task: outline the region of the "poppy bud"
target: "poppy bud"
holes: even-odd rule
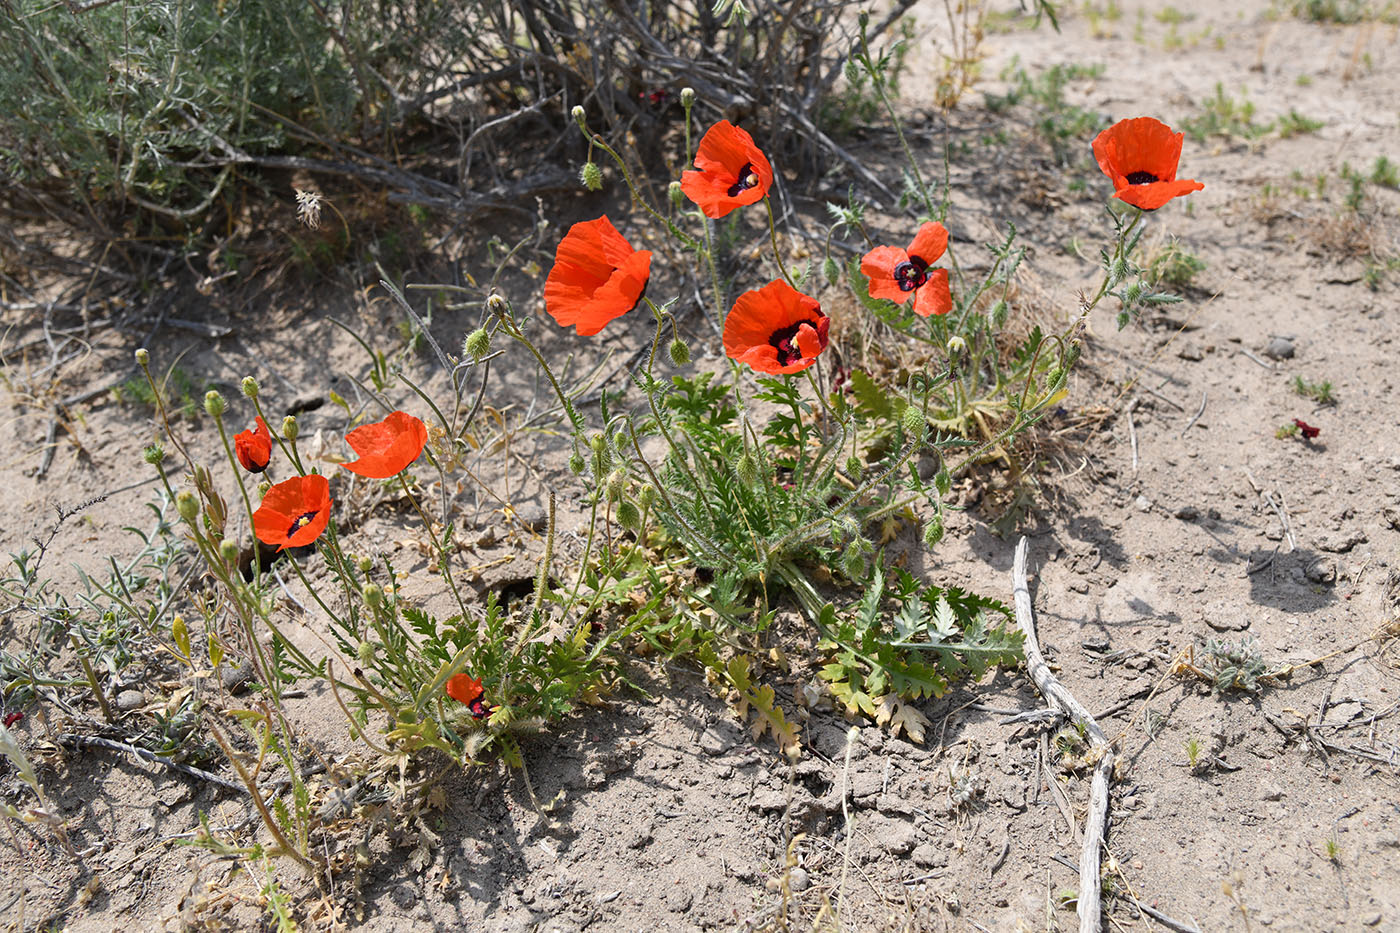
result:
[[[362,664],[367,666],[372,663],[374,656],[374,648],[373,644],[367,641],[360,641],[357,647],[356,653],[358,658]]]
[[[828,282],[833,285],[838,283],[840,276],[840,266],[834,258],[827,256],[824,261],[823,266],[823,272]]]
[[[236,543],[231,540],[225,539],[220,544],[219,548],[220,552],[220,556],[226,565],[233,566],[237,564],[239,553],[239,549]]]
[[[956,335],[948,340],[946,348],[950,358],[966,351],[967,346],[964,338]]]
[[[148,366],[149,360],[149,354],[147,349],[143,347],[137,349],[135,352],[135,358],[138,365],[144,369]]]
[[[591,191],[600,191],[602,188],[602,173],[600,167],[594,161],[587,161],[582,167],[580,171],[580,180],[584,187]]]
[[[372,559],[366,556],[362,556],[358,558],[357,563],[358,569],[363,573],[368,574],[373,568],[373,563]]]
[[[754,458],[750,454],[746,453],[740,457],[735,466],[736,475],[744,486],[751,487],[758,481],[758,467]]]
[[[672,204],[675,209],[679,210],[684,203],[685,197],[683,189],[679,182],[673,181],[668,188],[668,195]]]
[[[1051,371],[1047,377],[1046,394],[1051,395],[1060,390],[1063,386],[1066,380],[1066,372],[1061,368],[1057,367]]]
[[[253,376],[245,376],[241,382],[241,391],[248,399],[256,399],[259,395],[259,385]]]
[[[866,569],[866,562],[863,554],[859,549],[852,547],[846,551],[842,557],[842,571],[850,580],[857,580],[863,577]]]
[[[204,398],[204,407],[207,413],[216,418],[222,415],[226,408],[226,402],[220,393],[216,390],[210,389],[206,394]]]
[[[580,105],[575,105],[571,110],[571,115],[574,120],[582,126],[585,122],[586,114],[584,108]]]
[[[477,328],[466,337],[463,344],[463,354],[479,362],[490,350],[491,340],[490,335],[484,328]]]
[[[857,61],[853,58],[847,58],[844,67],[845,76],[848,82],[854,86],[859,86],[863,81],[864,75]]]
[[[690,360],[690,352],[687,345],[678,338],[674,338],[668,346],[668,353],[673,364],[677,367],[684,367]]]
[[[644,484],[639,491],[639,500],[642,506],[649,509],[655,502],[657,493],[655,487],[650,484]]]
[[[187,491],[181,491],[176,497],[177,511],[185,521],[193,523],[199,514],[199,502],[193,494]]]
[[[510,311],[510,304],[503,296],[498,293],[494,293],[486,299],[486,307],[488,311],[498,316],[503,316]]]
[[[615,470],[608,476],[606,484],[606,492],[609,499],[614,500],[620,498],[624,488],[626,477],[625,470],[620,468]]]
[[[694,89],[690,87],[683,87],[680,93],[680,100],[683,107],[688,110],[693,106],[696,95]]]
[[[926,436],[927,420],[921,409],[914,405],[907,405],[901,417],[901,424],[905,434],[911,439],[920,443]]]
[[[586,465],[583,457],[576,451],[569,457],[568,464],[569,469],[573,474],[578,475],[582,473]]]
[[[618,522],[623,528],[635,532],[639,532],[641,528],[640,514],[636,506],[631,501],[623,501],[618,505],[617,516]]]
[[[944,535],[945,531],[944,521],[941,514],[935,514],[924,523],[923,540],[926,547],[931,548],[937,545]]]
[[[600,434],[595,434],[589,441],[590,447],[593,452],[600,455],[606,450],[606,439]]]
[[[862,462],[859,457],[853,455],[846,461],[846,470],[849,477],[854,480],[861,476],[864,468]]]
[[[272,485],[271,481],[265,479],[259,483],[257,489],[259,496],[265,496]]]
[[[159,444],[154,444],[145,448],[143,452],[143,457],[146,462],[151,465],[156,466],[163,462],[166,455],[163,446]]]
[[[1064,355],[1063,368],[1067,370],[1073,367],[1080,357],[1082,350],[1081,346],[1077,341],[1069,345]]]
[[[289,415],[284,418],[282,425],[282,434],[288,440],[293,442],[297,440],[299,432],[298,425],[295,416]]]
[[[1141,282],[1134,282],[1122,288],[1121,297],[1122,301],[1125,307],[1131,307],[1137,304],[1145,291]]]
[[[992,326],[997,329],[1004,327],[1009,315],[1009,304],[1003,299],[997,301],[990,310],[989,315]]]
[[[945,466],[938,471],[934,478],[934,487],[941,496],[946,496],[950,490],[951,486],[951,477],[949,472]]]
[[[365,603],[373,610],[377,610],[383,605],[384,599],[383,591],[377,584],[369,583],[363,587],[362,592]]]

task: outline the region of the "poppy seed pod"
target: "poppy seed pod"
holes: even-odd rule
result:
[[[258,398],[260,390],[259,385],[255,378],[251,376],[245,376],[241,382],[240,386],[241,390],[245,397],[252,399]]]
[[[207,413],[216,418],[221,416],[226,408],[226,402],[220,393],[216,390],[210,389],[206,394],[204,398],[204,407]]]

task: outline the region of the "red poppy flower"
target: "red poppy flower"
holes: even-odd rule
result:
[[[237,433],[234,438],[235,452],[239,462],[245,470],[251,473],[261,473],[265,471],[270,460],[272,443],[269,428],[260,416],[255,417],[255,429]]]
[[[1115,197],[1143,210],[1156,210],[1173,198],[1203,189],[1204,185],[1195,181],[1176,178],[1184,134],[1172,132],[1170,127],[1151,117],[1121,120],[1099,134],[1092,144],[1093,153],[1101,169],[1115,185]]]
[[[452,698],[468,706],[471,715],[478,719],[484,718],[491,713],[490,707],[484,702],[482,683],[465,673],[458,673],[449,678],[445,686],[446,693]]]
[[[746,292],[739,297],[725,320],[723,341],[727,355],[759,372],[771,374],[797,373],[812,365],[828,343],[829,320],[816,300],[795,290],[784,281],[777,280],[760,289]]]
[[[396,476],[418,458],[427,442],[427,429],[420,419],[401,411],[393,411],[381,422],[364,425],[346,434],[346,440],[359,457],[357,461],[341,464],[343,468],[366,477],[382,479]]]
[[[278,551],[291,547],[305,546],[315,541],[328,525],[331,503],[328,479],[318,474],[295,477],[273,486],[268,490],[253,517],[253,526],[256,537],[265,544],[277,546]]]
[[[947,269],[929,269],[946,251],[949,233],[940,222],[924,223],[907,250],[888,246],[878,246],[862,257],[861,272],[869,278],[869,293],[872,298],[886,299],[902,304],[914,297],[914,313],[924,317],[949,313],[953,306]]]
[[[681,187],[686,196],[700,207],[706,217],[721,218],[738,207],[756,203],[766,196],[773,182],[773,172],[769,161],[747,132],[726,121],[722,121],[709,128],[699,144],[694,164],[698,171],[685,171],[682,176]]]
[[[579,336],[591,336],[597,333],[610,321],[627,313],[637,305],[646,287],[649,276],[651,251],[634,251],[605,215],[595,220],[574,224],[560,242],[556,252],[555,263],[548,276],[545,287],[545,309],[561,327],[576,326]]]
[[[1308,424],[1300,419],[1294,418],[1294,425],[1299,429],[1304,439],[1309,440],[1316,438],[1320,435],[1320,428]]]

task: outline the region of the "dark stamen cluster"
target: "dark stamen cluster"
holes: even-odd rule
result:
[[[803,358],[802,351],[795,345],[795,339],[799,330],[804,324],[816,330],[817,324],[810,320],[804,320],[774,332],[769,339],[769,344],[777,349],[778,363],[783,366],[789,365]]]
[[[925,284],[928,277],[928,264],[921,259],[915,256],[908,261],[900,263],[895,267],[893,275],[901,291],[910,292]]]
[[[1129,184],[1136,185],[1149,184],[1158,182],[1160,179],[1152,173],[1145,171],[1135,171],[1128,174],[1126,178]]]
[[[738,173],[735,183],[727,190],[728,197],[737,197],[742,191],[758,186],[758,179],[753,170],[752,163],[745,163]]]

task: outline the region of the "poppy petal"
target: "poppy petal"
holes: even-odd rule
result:
[[[556,249],[556,261],[548,276],[545,287],[545,309],[560,326],[575,326],[581,336],[591,336],[599,332],[608,322],[629,312],[639,302],[649,277],[651,252],[634,250],[605,215],[594,220],[574,224]]]
[[[860,271],[869,278],[868,292],[871,298],[891,300],[897,303],[904,303],[909,299],[910,293],[901,289],[894,275],[896,267],[909,261],[909,256],[904,249],[888,246],[878,246],[866,253],[861,262]]]
[[[481,682],[462,672],[451,676],[446,683],[445,692],[452,698],[464,704],[470,704],[482,695],[483,689]]]
[[[913,242],[908,249],[908,255],[922,260],[927,267],[942,257],[947,248],[948,238],[948,232],[942,224],[937,222],[927,222],[921,226]]]
[[[420,456],[428,438],[426,427],[420,419],[401,411],[390,412],[383,421],[362,426],[346,434],[346,441],[359,456],[359,460],[341,464],[343,468],[363,476],[381,479],[393,477],[404,470]]]
[[[828,343],[829,321],[816,300],[799,292],[784,281],[777,280],[762,288],[746,292],[737,299],[725,322],[723,340],[727,356],[750,366],[756,371],[771,374],[796,373],[812,365]]]
[[[255,429],[237,433],[234,438],[235,454],[241,466],[250,473],[260,473],[266,470],[271,454],[271,436],[267,425],[261,416],[255,416]]]
[[[1204,184],[1192,180],[1178,179],[1177,180],[1138,185],[1128,185],[1116,191],[1114,196],[1127,203],[1144,210],[1156,210],[1174,198],[1204,189]]]
[[[773,182],[773,171],[767,157],[754,143],[749,133],[725,120],[715,124],[707,130],[698,147],[694,164],[697,171],[686,171],[682,174],[681,187],[686,196],[700,207],[705,216],[717,219],[739,207],[758,202],[766,196]]]
[[[329,524],[331,502],[327,478],[317,473],[292,478],[269,488],[253,517],[254,534],[264,544],[277,546],[279,551],[289,547],[300,547],[314,542]]]
[[[916,290],[913,309],[916,314],[923,317],[946,314],[953,309],[953,303],[950,290],[948,269],[937,269],[929,271],[926,282]]]

